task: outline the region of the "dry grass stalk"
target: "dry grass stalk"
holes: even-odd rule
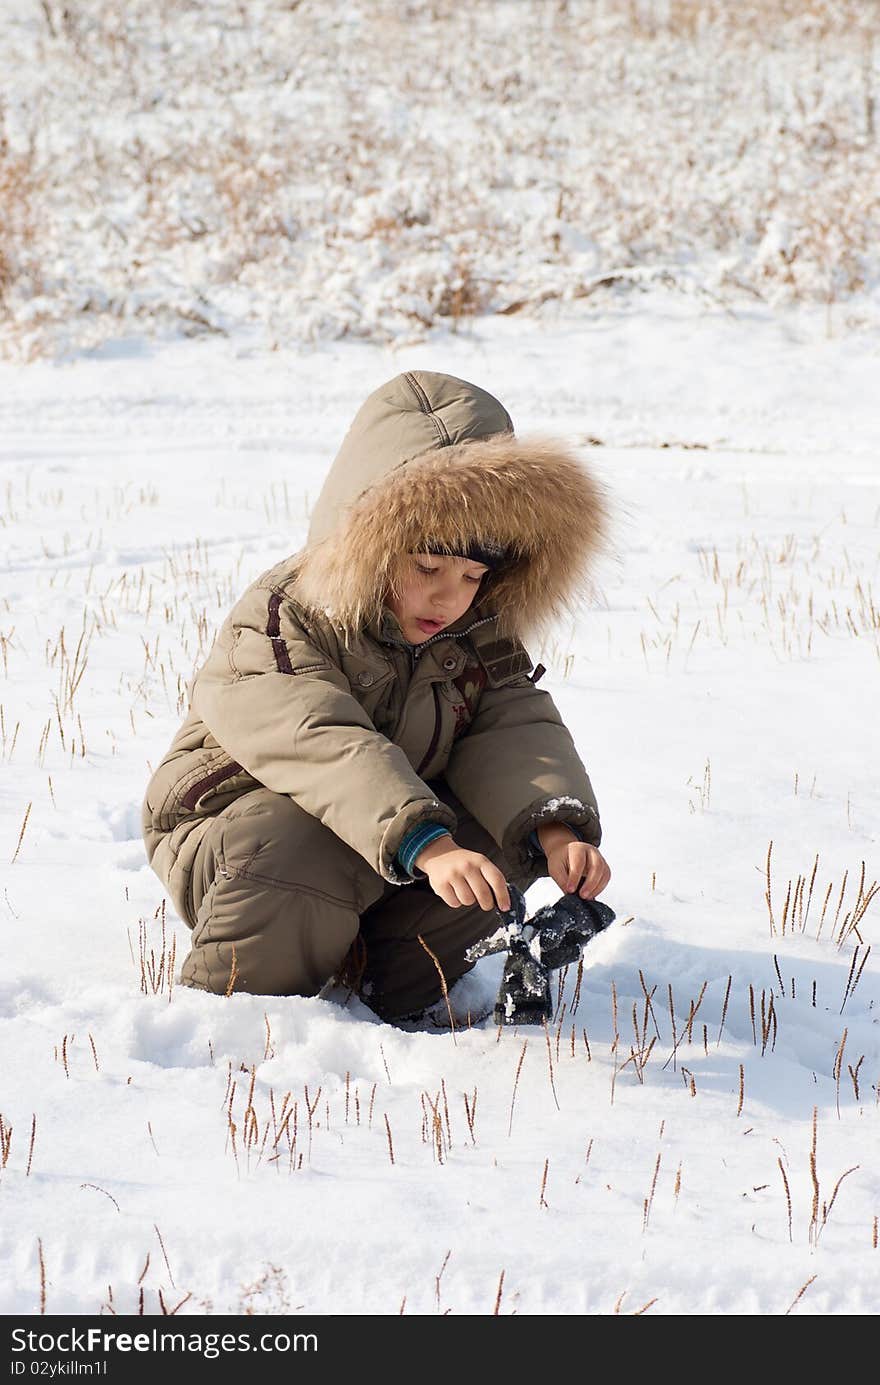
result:
[[[819,861],[818,852],[809,872],[799,873],[795,879],[787,881],[785,901],[781,919],[778,926],[772,907],[770,865],[771,852],[769,848],[765,870],[767,882],[765,896],[770,917],[771,936],[778,931],[782,934],[806,931],[816,884]],[[880,891],[880,881],[866,885],[866,863],[861,861],[855,900],[849,909],[844,910],[844,903],[850,878],[849,869],[845,870],[839,885],[831,925],[831,933],[837,946],[841,948],[854,932],[859,942],[863,941],[859,927],[869,907]],[[821,938],[836,882],[830,880],[827,886],[815,935],[817,940]]]
[[[688,1068],[682,1065],[681,1072],[684,1083],[690,1095],[693,1099],[697,1094],[697,1089],[694,1075]]]
[[[768,846],[765,867],[765,876],[766,880],[765,899],[767,905],[770,921],[770,928],[771,936],[777,931],[773,912],[772,897],[771,864],[771,859],[773,844],[772,838]]]
[[[417,940],[431,959],[439,976],[443,997],[447,1010],[450,1031],[453,1039],[453,1043],[457,1045],[454,1016],[449,1000],[448,989],[444,973],[437,957],[427,944],[422,935],[418,933]]]
[[[689,1044],[692,1043],[692,1033],[694,1020],[705,995],[708,983],[705,980],[702,985],[701,990],[696,1002],[690,1001],[690,1008],[685,1030]]]
[[[166,1304],[161,1287],[157,1291],[157,1295],[162,1315],[172,1316],[177,1314],[180,1310],[192,1297],[192,1292],[187,1292],[184,1296],[173,1308],[169,1308]]]
[[[739,1089],[738,1104],[736,1114],[737,1118],[741,1115],[744,1102],[744,1068],[742,1064],[739,1065]]]
[[[441,1091],[443,1102],[443,1108],[448,1147],[451,1148],[452,1143],[451,1134],[451,1129],[448,1104],[448,1099],[445,1084],[445,1078],[441,1077]]]
[[[42,1242],[38,1237],[38,1254],[40,1285],[40,1314],[45,1316],[47,1299],[46,1287],[47,1283],[46,1278],[46,1270]]]
[[[233,993],[238,976],[237,954],[235,944],[232,944],[232,948],[230,974],[225,993],[227,998]]]
[[[632,1315],[637,1316],[645,1314],[658,1300],[656,1296],[649,1300],[637,1310],[634,1310]]]
[[[100,1192],[112,1202],[119,1213],[121,1210],[117,1201],[107,1190],[94,1183],[85,1182],[79,1185],[81,1189],[88,1188]]]
[[[616,1083],[619,1067],[617,1056],[619,1045],[618,1014],[618,1002],[615,982],[612,979],[611,984],[612,1010],[612,1041],[610,1052],[614,1060],[613,1064],[610,1091],[610,1103],[613,1107],[615,1097]]]
[[[855,1101],[859,1103],[860,1097],[860,1091],[858,1077],[859,1071],[864,1061],[864,1055],[862,1055],[854,1067],[848,1063],[847,1068],[853,1085]]]
[[[395,1162],[394,1156],[391,1127],[387,1113],[385,1113],[384,1118],[387,1135],[389,1155],[391,1165],[393,1166]]]
[[[500,1308],[505,1274],[505,1270],[502,1269],[498,1283],[493,1313],[496,1316],[500,1314]]]
[[[644,1071],[659,1034],[659,1030],[653,1012],[652,999],[656,986],[648,992],[643,975],[640,970],[640,977],[645,997],[645,1003],[640,1026],[637,1007],[634,1001],[632,1008],[632,1020],[635,1042],[635,1047],[631,1046],[629,1057],[621,1066],[621,1071],[631,1062],[639,1083],[644,1084]],[[647,1042],[647,1029],[649,1014],[653,1020],[656,1033]]]
[[[368,1111],[368,1129],[371,1129],[372,1125],[373,1112],[374,1102],[378,1084],[374,1082],[371,1089]]]
[[[774,952],[773,956],[774,968],[775,969],[780,988],[780,993],[784,998],[785,992],[785,987],[779,966],[777,955]]]
[[[32,807],[32,801],[27,805],[21,827],[16,848],[12,858],[10,864],[14,864],[19,854],[24,837]]]
[[[176,954],[176,939],[172,937],[169,945],[166,933],[166,902],[164,898],[152,917],[154,922],[160,921],[160,947],[158,953],[149,941],[147,923],[143,918],[139,919],[139,948],[140,990],[143,995],[167,993],[169,1004],[173,995]]]
[[[856,967],[861,945],[857,943],[854,950],[843,999],[839,1013],[843,1012],[844,1007],[858,985],[863,971],[871,952],[870,944],[866,950],[857,971]]]
[[[716,1042],[717,1047],[720,1043],[727,1013],[732,980],[732,975],[729,974],[723,1003],[718,1035]]]
[[[762,988],[761,997],[761,1034],[762,1038],[761,1053],[764,1057],[772,1033],[771,1051],[775,1050],[775,1046],[777,1031],[777,1021],[775,1009],[775,1000],[771,991],[768,1002],[765,992]]]
[[[172,1287],[176,1287],[175,1282],[162,1235],[157,1225],[153,1225],[159,1242]]]
[[[539,1208],[543,1207],[547,1208],[549,1206],[544,1196],[546,1188],[549,1166],[549,1158],[545,1158],[539,1197]]]
[[[551,1050],[548,1025],[545,1019],[543,1024],[547,1049],[549,1080],[554,1100],[557,1110],[561,1109],[559,1103],[555,1085],[553,1066],[553,1059]]]
[[[642,1229],[644,1234],[648,1227],[652,1207],[661,1163],[661,1153],[658,1151],[649,1194],[643,1201],[643,1224]]]
[[[836,1105],[838,1119],[840,1119],[840,1083],[844,1050],[849,1030],[845,1028],[842,1035],[835,1059],[833,1070],[833,1076],[835,1081]]]
[[[467,1093],[463,1093],[463,1097],[466,1114],[466,1119],[471,1140],[474,1147],[475,1145],[475,1132],[474,1128],[477,1100],[477,1091],[476,1085],[469,1102]]]
[[[789,1315],[805,1292],[818,1276],[814,1274],[804,1283],[798,1291],[794,1299],[786,1311],[784,1315]]]
[[[792,1226],[792,1207],[789,1183],[781,1157],[778,1157],[777,1161],[784,1187],[787,1207],[789,1239],[791,1243],[793,1241]]]
[[[434,1159],[442,1165],[448,1152],[448,1146],[445,1140],[443,1124],[439,1111],[440,1093],[433,1100],[426,1092],[422,1092],[420,1098],[423,1112],[421,1138],[423,1143],[431,1142]]]
[[[584,975],[583,955],[581,955],[578,960],[574,993],[572,1001],[570,1014],[573,1015],[577,1012],[579,1006],[583,973]]]
[[[36,1129],[36,1115],[33,1113],[32,1120],[28,1156],[26,1168],[26,1177],[30,1175],[31,1171],[35,1143]]]
[[[693,1024],[706,993],[708,982],[704,981],[696,1001],[692,999],[689,1003],[689,1009],[688,1018],[680,1037],[676,1037],[673,997],[671,984],[668,988],[669,1004],[673,1035],[673,1049],[663,1066],[663,1071],[672,1061],[674,1072],[678,1046],[687,1038],[688,1043],[692,1043],[692,1036]]]
[[[13,1130],[12,1126],[4,1121],[2,1113],[0,1113],[0,1171],[6,1168],[10,1156]]]
[[[648,1012],[654,1025],[655,1035],[658,1039],[661,1037],[658,1023],[654,1011],[652,1002],[656,989],[656,985],[651,988],[649,993],[643,971],[640,968],[639,975],[640,982],[645,999],[646,1017]],[[646,1032],[646,1020],[643,1027]]]
[[[304,1098],[307,1112],[308,1132],[307,1160],[310,1165],[311,1158],[314,1123],[314,1116],[321,1094],[322,1088],[320,1084],[313,1100],[310,1101],[308,1085],[304,1083]]]
[[[509,1114],[508,1135],[510,1137],[512,1133],[512,1126],[515,1101],[518,1083],[529,1040],[525,1039],[523,1043],[516,1070],[513,1087]]]
[[[440,1292],[440,1285],[441,1279],[452,1253],[450,1248],[446,1253],[441,1267],[439,1272],[435,1278],[435,1294],[438,1313],[440,1310],[440,1303],[441,1299]]]

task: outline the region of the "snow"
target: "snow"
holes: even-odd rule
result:
[[[877,14],[835,1],[500,0],[466,7],[447,0],[326,4],[326,0],[129,0],[6,6],[0,39],[0,693],[0,1312],[181,1314],[875,1314],[880,1247],[877,713],[880,648]],[[186,686],[227,610],[252,577],[300,546],[327,467],[359,403],[384,379],[420,366],[473,379],[503,399],[520,431],[571,441],[607,488],[615,525],[590,608],[530,650],[574,735],[599,796],[616,922],[552,988],[557,1010],[548,1028],[495,1029],[491,1018],[504,956],[485,956],[455,993],[472,1026],[384,1025],[354,998],[205,997],[175,984],[189,938],[146,864],[139,826],[143,787],[186,712]],[[555,897],[544,881],[528,892],[531,910]]]
[[[0,1312],[38,1314],[42,1255],[48,1313],[136,1312],[141,1288],[147,1314],[180,1302],[186,1313],[485,1314],[503,1314],[873,1314],[879,1251],[877,898],[857,917],[879,875],[877,754],[879,496],[876,332],[828,334],[823,309],[722,311],[654,289],[633,308],[539,319],[488,317],[408,347],[347,342],[265,351],[242,337],[156,344],[134,336],[67,362],[0,365],[0,758],[0,906],[5,942],[0,991]],[[172,984],[188,941],[142,854],[138,809],[146,781],[183,717],[186,683],[223,615],[250,578],[302,543],[310,504],[354,411],[372,388],[404,368],[444,369],[487,386],[507,404],[521,433],[546,431],[575,441],[610,492],[616,530],[591,609],[532,652],[573,733],[600,798],[616,923],[588,946],[580,983],[570,967],[549,1028],[390,1028],[356,1000],[205,996]],[[492,1010],[504,957],[479,961],[458,1001],[477,1015]],[[528,894],[533,909],[555,894],[545,881]]]
[[[374,0],[361,7],[324,0],[169,0],[158,11],[154,0],[82,0],[74,7],[47,0],[41,5],[4,5],[0,61],[7,78],[0,121],[0,347],[28,356],[74,353],[136,334],[236,335],[248,328],[270,346],[348,338],[399,343],[422,339],[435,323],[455,324],[477,313],[540,314],[561,307],[585,317],[654,283],[718,307],[820,303],[838,320],[876,324],[880,211],[875,107],[880,50],[876,7],[820,1],[643,0],[500,0],[465,7],[448,0]]]

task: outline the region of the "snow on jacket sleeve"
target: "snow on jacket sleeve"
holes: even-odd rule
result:
[[[327,653],[309,638],[291,607],[278,593],[256,585],[242,598],[224,625],[192,689],[193,708],[228,754],[268,789],[288,795],[366,859],[375,871],[394,884],[410,883],[395,858],[404,837],[423,821],[433,821],[455,830],[456,818],[417,775],[401,749],[378,731],[353,694],[346,676]]]
[[[598,847],[601,837],[598,809],[590,780],[569,732],[549,694],[535,687],[528,678],[518,678],[515,682],[483,691],[474,721],[452,750],[445,778],[465,807],[490,833],[508,860],[525,870],[531,858],[528,836],[539,824],[558,820],[580,828],[585,840]]]

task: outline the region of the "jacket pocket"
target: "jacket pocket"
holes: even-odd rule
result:
[[[171,832],[184,817],[218,813],[221,808],[245,792],[259,786],[256,780],[224,751],[216,748],[202,748],[168,760],[159,766],[147,790],[147,803],[152,823],[157,832]]]
[[[342,671],[349,682],[352,694],[375,724],[377,712],[383,707],[395,675],[394,669],[381,657],[365,657],[353,654],[344,654],[341,661]]]

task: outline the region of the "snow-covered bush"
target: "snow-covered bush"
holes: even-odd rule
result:
[[[8,76],[0,165],[0,278],[4,339],[39,351],[88,345],[130,330],[226,331],[253,324],[272,342],[346,336],[399,340],[476,313],[533,311],[549,301],[587,300],[649,277],[726,301],[830,302],[872,292],[878,280],[880,165],[874,108],[880,11],[853,0],[495,0],[468,6],[445,0],[129,0],[122,8],[105,0],[44,0],[8,14],[0,35],[0,59]]]

